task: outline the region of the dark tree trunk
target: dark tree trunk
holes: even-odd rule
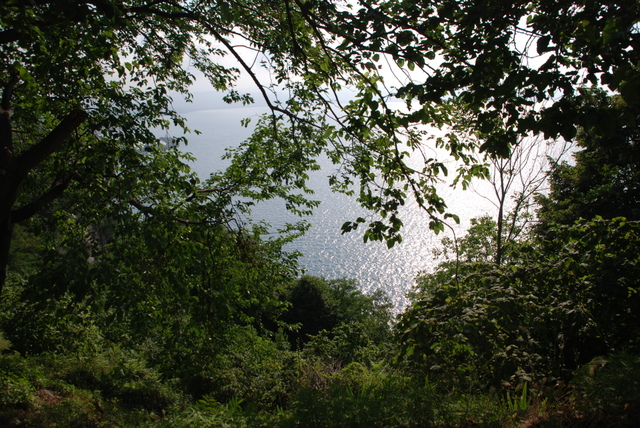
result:
[[[4,217],[0,226],[0,296],[2,295],[2,291],[5,283],[7,274],[6,269],[9,259],[9,253],[11,241],[12,237],[13,225],[10,218],[4,219]]]
[[[499,210],[497,224],[496,248],[495,261],[496,265],[502,265],[503,247],[504,211],[504,195],[499,203]]]
[[[12,110],[11,109],[11,99],[15,85],[18,83],[18,78],[15,77],[3,87],[2,98],[0,101],[0,296],[6,280],[6,272],[13,229],[13,223],[11,217],[11,211],[16,199],[17,189],[18,183],[14,183],[16,176],[12,126],[11,121]]]
[[[2,100],[2,107],[0,111],[0,297],[6,280],[8,262],[13,230],[13,225],[34,215],[47,203],[59,196],[69,184],[74,174],[65,174],[66,178],[59,177],[52,185],[50,189],[30,203],[18,209],[14,208],[17,199],[19,186],[31,170],[57,150],[67,139],[84,121],[87,117],[86,112],[79,110],[74,110],[63,119],[58,126],[54,129],[43,139],[18,155],[14,154],[11,123],[11,110],[9,101],[13,85],[8,85],[4,90]]]

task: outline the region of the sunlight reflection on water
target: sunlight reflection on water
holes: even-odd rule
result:
[[[316,192],[315,197],[322,202],[313,215],[307,219],[313,224],[307,234],[288,246],[288,250],[298,250],[303,253],[300,263],[307,273],[328,278],[355,278],[365,292],[381,289],[386,291],[398,312],[406,305],[405,294],[413,284],[417,272],[432,269],[437,262],[432,255],[441,238],[452,232],[436,235],[428,229],[428,216],[414,204],[409,203],[404,207],[401,218],[404,224],[403,242],[390,249],[382,242],[363,242],[361,230],[341,235],[341,225],[347,221],[353,221],[360,216],[370,218],[351,197],[330,192],[327,177],[332,170],[311,173],[310,185]],[[212,172],[223,168],[228,164],[220,159],[226,147],[235,146],[250,135],[251,129],[241,127],[240,120],[247,117],[255,117],[267,111],[264,107],[192,111],[185,114],[190,128],[200,130],[202,135],[189,135],[189,144],[185,150],[192,153],[197,160],[192,167],[203,180]],[[452,224],[458,235],[468,227],[470,218],[491,212],[492,205],[476,193],[453,190],[444,183],[440,189],[451,211],[460,216],[461,225]],[[285,211],[283,202],[274,200],[259,204],[254,211],[255,218],[265,220],[275,227],[300,219]]]

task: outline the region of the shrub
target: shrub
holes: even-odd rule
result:
[[[409,368],[414,372],[448,380],[448,387],[466,390],[508,386],[514,387],[525,382],[559,379],[569,380],[573,370],[597,356],[626,349],[639,350],[640,324],[640,224],[627,222],[623,219],[606,220],[597,219],[551,229],[549,239],[543,238],[523,243],[512,249],[510,265],[498,266],[488,263],[466,263],[458,276],[452,271],[426,275],[412,305],[402,316],[396,330]]]
[[[640,356],[623,353],[606,358],[597,358],[580,368],[577,376],[573,381],[578,408],[593,424],[612,426],[640,426]]]
[[[427,427],[433,425],[438,401],[431,384],[417,385],[412,380],[389,368],[377,367],[370,369],[359,363],[352,363],[337,372],[316,373],[316,377],[306,377],[306,382],[300,385],[292,400],[291,414],[284,426],[316,427]],[[323,381],[318,379],[318,375],[326,377]],[[312,378],[314,383],[308,383]]]
[[[304,350],[304,355],[317,357],[327,361],[334,361],[342,365],[346,365],[352,362],[359,362],[364,364],[371,365],[380,361],[386,357],[388,348],[392,347],[390,343],[379,340],[369,334],[370,330],[367,326],[359,322],[341,323],[332,330],[328,331],[324,330],[315,336],[311,336]]]
[[[196,390],[203,396],[207,396],[221,403],[228,403],[234,400],[240,400],[247,406],[252,406],[258,410],[271,409],[286,405],[295,374],[295,354],[287,349],[280,343],[259,336],[254,328],[248,326],[242,327],[238,326],[230,330],[224,345],[219,348],[214,356],[210,356],[208,365],[202,367],[202,371],[193,378],[189,389]]]
[[[160,374],[154,369],[147,367],[147,363],[135,351],[122,349],[117,346],[112,345],[92,355],[86,355],[78,357],[70,357],[64,356],[58,357],[56,363],[59,376],[66,382],[78,388],[93,391],[99,391],[104,399],[120,403],[121,406],[132,409],[143,409],[150,412],[161,413],[170,406],[183,401],[181,395],[171,388],[172,382],[163,380]]]
[[[306,344],[310,338],[323,332],[332,332],[336,327],[359,323],[359,328],[374,342],[379,343],[389,338],[389,329],[391,320],[390,303],[385,294],[378,291],[371,295],[367,295],[361,292],[356,281],[343,279],[329,281],[319,277],[303,276],[290,287],[285,299],[290,303],[290,307],[282,316],[282,321],[295,327],[289,336],[290,343],[296,347]]]

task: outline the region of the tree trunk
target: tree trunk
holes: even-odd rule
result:
[[[3,89],[0,101],[0,297],[6,280],[6,269],[8,262],[11,239],[12,239],[13,225],[11,217],[11,211],[16,199],[17,189],[18,183],[14,183],[15,179],[15,162],[13,142],[13,132],[11,122],[12,109],[11,108],[11,101],[13,89],[18,82],[16,75]]]
[[[10,216],[5,219],[3,215],[2,223],[0,226],[0,296],[2,296],[3,287],[6,281],[7,272],[6,269],[9,259],[9,253],[13,229],[13,224],[11,221]],[[4,206],[2,211],[5,211]]]
[[[0,178],[0,297],[6,280],[6,270],[9,258],[10,245],[12,240],[13,230],[12,209],[15,203],[17,195],[17,190],[21,180],[17,180],[10,156],[6,156],[4,160],[9,159],[9,162],[3,162],[2,175]]]
[[[11,122],[10,121],[11,112],[6,102],[7,95],[5,90],[2,109],[0,113],[0,297],[6,281],[7,267],[14,223],[24,220],[34,215],[45,204],[61,194],[68,184],[70,178],[56,180],[50,189],[31,203],[18,209],[14,209],[18,194],[19,187],[30,171],[57,150],[66,140],[87,118],[87,114],[81,110],[75,110],[70,113],[43,139],[18,155],[14,155],[13,151]]]
[[[499,266],[502,264],[503,248],[503,240],[504,218],[504,198],[507,196],[503,196],[499,203],[499,209],[497,223],[496,249],[495,260],[495,264]]]

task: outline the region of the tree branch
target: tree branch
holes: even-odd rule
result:
[[[2,95],[1,103],[1,107],[3,111],[11,111],[11,99],[13,95],[13,89],[17,84],[20,80],[18,75],[14,74],[11,79],[4,88]]]
[[[130,198],[128,202],[131,205],[137,209],[141,212],[145,214],[153,214],[157,211],[150,207],[145,205],[136,198],[134,197],[135,198]]]
[[[155,208],[144,204],[141,201],[134,197],[133,197],[128,200],[128,203],[137,209],[142,213],[148,216],[164,216],[170,218],[176,222],[187,226],[200,225],[211,225],[220,222],[211,222],[208,218],[204,220],[200,221],[196,221],[178,217],[171,213],[164,212],[160,209]]]
[[[67,189],[73,179],[74,180],[79,181],[79,175],[75,173],[71,173],[69,176],[57,178],[48,190],[37,199],[34,201],[24,206],[12,211],[11,217],[13,223],[18,223],[32,217],[36,214],[46,205],[59,197]]]
[[[32,169],[54,152],[88,117],[86,112],[78,109],[73,111],[67,115],[58,126],[49,133],[46,137],[16,158],[16,165],[20,174],[25,175]]]

